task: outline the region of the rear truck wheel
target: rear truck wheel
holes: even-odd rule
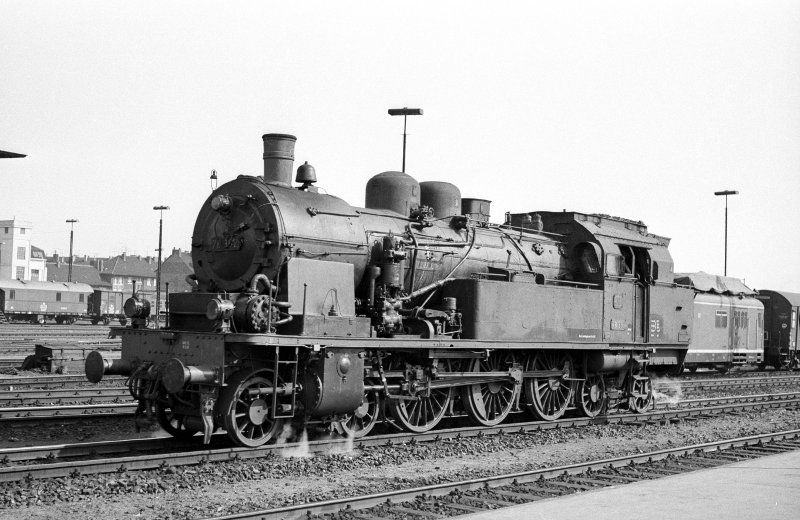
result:
[[[199,430],[195,428],[188,427],[185,422],[186,416],[182,414],[175,413],[171,405],[158,402],[156,405],[156,413],[159,424],[163,429],[173,437],[184,439],[194,436]]]
[[[718,365],[715,367],[718,373],[723,374],[727,373],[729,369],[730,368],[726,365]]]
[[[125,318],[121,318],[120,317],[119,322],[121,326],[125,326],[127,323],[127,319]]]
[[[273,374],[269,372],[259,372],[255,377],[245,372],[240,372],[232,377],[227,386],[223,390],[220,401],[224,414],[224,425],[229,437],[238,445],[248,447],[257,447],[267,443],[276,433],[283,422],[279,419],[271,419],[272,396],[261,394],[251,395],[259,390],[273,388]],[[277,380],[279,386],[282,381]]]
[[[526,378],[523,383],[526,398],[535,416],[543,420],[552,421],[563,416],[572,398],[572,390],[570,382],[562,377],[569,374],[561,374],[544,377],[534,377]],[[539,351],[529,359],[525,371],[563,370],[567,361],[566,356],[557,352]]]
[[[688,369],[690,373],[696,373],[698,369],[698,366],[694,365],[690,366],[689,365]]]
[[[106,326],[110,325],[111,319],[108,317],[106,316],[102,318],[102,321],[105,326]]]
[[[629,409],[634,412],[639,413],[643,413],[649,410],[653,403],[653,399],[652,384],[650,378],[646,376],[636,375],[630,375],[634,378],[631,384],[631,394],[629,398]]]
[[[381,404],[380,398],[377,391],[368,391],[365,394],[363,403],[354,411],[348,414],[341,420],[334,423],[334,427],[338,433],[346,437],[361,438],[367,435],[374,427],[377,423],[380,414]]]
[[[517,400],[517,385],[512,381],[497,381],[486,383],[481,383],[460,387],[462,403],[467,414],[474,423],[485,426],[495,426],[504,420],[509,414]],[[510,369],[515,361],[513,353],[507,352],[497,355],[493,355],[486,359],[474,359],[470,364],[468,372],[481,372],[504,371]]]
[[[589,374],[585,380],[578,383],[576,391],[576,403],[578,410],[582,415],[592,418],[606,412],[608,398],[604,381],[602,375],[598,374]]]

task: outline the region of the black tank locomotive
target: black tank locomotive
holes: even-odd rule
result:
[[[132,325],[112,329],[122,340],[122,359],[110,360],[95,352],[87,360],[87,377],[96,383],[107,373],[126,374],[142,420],[156,418],[173,436],[204,434],[206,443],[219,426],[239,445],[258,446],[272,439],[284,421],[325,423],[348,435],[364,436],[383,418],[406,430],[421,432],[434,428],[445,415],[463,413],[480,425],[497,425],[513,411],[527,409],[540,418],[553,421],[572,409],[592,417],[612,407],[643,411],[653,402],[647,370],[655,346],[662,364],[681,364],[691,337],[692,291],[674,284],[669,239],[648,233],[642,222],[575,212],[538,212],[507,214],[503,225],[489,223],[489,201],[462,198],[456,186],[442,182],[419,182],[402,172],[387,172],[374,176],[367,185],[365,209],[318,191],[314,169],[306,163],[298,168],[295,187],[291,184],[295,137],[282,134],[264,135],[264,176],[241,176],[217,188],[202,206],[193,233],[194,292],[170,294],[167,327],[148,329],[150,303],[133,297],[124,307]]]

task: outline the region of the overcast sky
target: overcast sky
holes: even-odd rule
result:
[[[76,218],[75,250],[78,255],[156,254],[159,216],[151,207],[165,203],[164,248],[188,248],[197,210],[210,192],[209,174],[215,168],[222,183],[240,174],[258,175],[263,171],[261,134],[275,132],[297,135],[296,166],[307,160],[316,168],[319,186],[359,207],[364,203],[364,185],[373,174],[401,168],[402,119],[387,116],[388,107],[423,107],[424,116],[409,118],[407,172],[419,180],[440,180],[458,184],[464,196],[491,198],[493,221],[500,222],[505,211],[566,210],[611,214],[645,222],[651,232],[672,238],[671,251],[678,271],[723,272],[724,200],[712,192],[731,188],[741,193],[729,200],[729,275],[743,277],[751,287],[800,291],[797,259],[800,255],[800,1],[545,2],[123,2],[107,1],[36,2],[0,0],[0,149],[28,154],[28,158],[0,160],[0,219],[16,218],[33,222],[33,243],[50,254],[69,251],[69,218]]]

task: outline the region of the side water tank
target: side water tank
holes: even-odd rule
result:
[[[426,181],[420,183],[421,192],[420,201],[423,206],[428,206],[434,209],[434,218],[440,218],[461,215],[461,197],[460,190],[454,185],[448,182],[432,181]]]
[[[366,185],[366,193],[365,208],[372,209],[390,210],[407,217],[413,209],[419,208],[420,202],[420,184],[412,177],[402,172],[388,171],[373,176]]]

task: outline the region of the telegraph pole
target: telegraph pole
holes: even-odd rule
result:
[[[73,260],[73,239],[74,223],[77,223],[79,221],[76,219],[67,219],[65,223],[70,223],[71,227],[70,236],[70,248],[68,268],[68,283],[72,282]]]
[[[157,286],[156,293],[156,299],[155,328],[160,329],[159,317],[160,307],[160,290],[162,254],[162,241],[163,219],[163,211],[171,209],[167,206],[161,205],[152,208],[160,212],[159,225],[158,259],[157,270],[157,278],[156,282]]]
[[[715,196],[725,196],[725,218],[724,257],[724,276],[727,276],[727,260],[728,238],[728,195],[736,195],[740,192],[733,190],[725,190],[723,191],[714,192]]]

